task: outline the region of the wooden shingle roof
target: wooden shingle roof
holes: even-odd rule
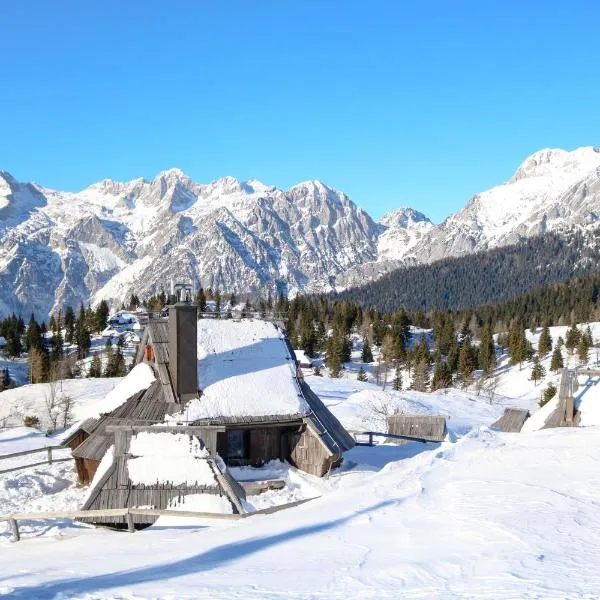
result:
[[[512,432],[516,433],[520,432],[526,420],[530,415],[529,411],[525,409],[510,408],[506,408],[502,417],[492,424],[490,428],[505,432]]]

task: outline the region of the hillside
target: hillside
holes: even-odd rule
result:
[[[597,272],[600,261],[600,229],[591,226],[587,231],[571,230],[560,235],[549,233],[531,238],[514,245],[454,258],[447,258],[428,264],[396,269],[374,281],[344,291],[333,296],[341,299],[355,301],[366,307],[372,306],[381,311],[394,311],[401,305],[410,310],[453,310],[476,307],[491,303],[496,304],[548,285]]]

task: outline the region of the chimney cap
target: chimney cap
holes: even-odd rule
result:
[[[192,292],[192,284],[188,283],[176,283],[173,287],[176,298],[176,305],[184,304],[188,305],[193,303]]]

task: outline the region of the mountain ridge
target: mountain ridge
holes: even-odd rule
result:
[[[143,296],[169,286],[171,280],[187,279],[200,286],[240,293],[266,292],[292,294],[341,290],[382,276],[395,269],[512,244],[540,233],[592,226],[600,216],[600,148],[584,147],[571,151],[545,148],[525,158],[508,181],[473,196],[463,208],[436,225],[416,209],[405,207],[390,211],[376,221],[344,193],[316,180],[303,181],[285,190],[255,180],[241,181],[230,175],[205,184],[195,182],[179,168],[164,169],[152,179],[137,178],[125,183],[106,178],[78,192],[62,192],[31,183],[21,183],[4,170],[0,172],[0,313],[14,312],[45,315],[66,304],[96,302],[102,298],[120,302],[134,292]]]

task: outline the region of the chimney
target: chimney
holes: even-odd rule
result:
[[[169,320],[168,324],[169,336],[169,369],[175,395],[179,402],[184,402],[198,395],[197,362],[197,306],[192,303],[191,292],[191,285],[183,284],[175,284],[175,291],[177,302],[169,307]]]

